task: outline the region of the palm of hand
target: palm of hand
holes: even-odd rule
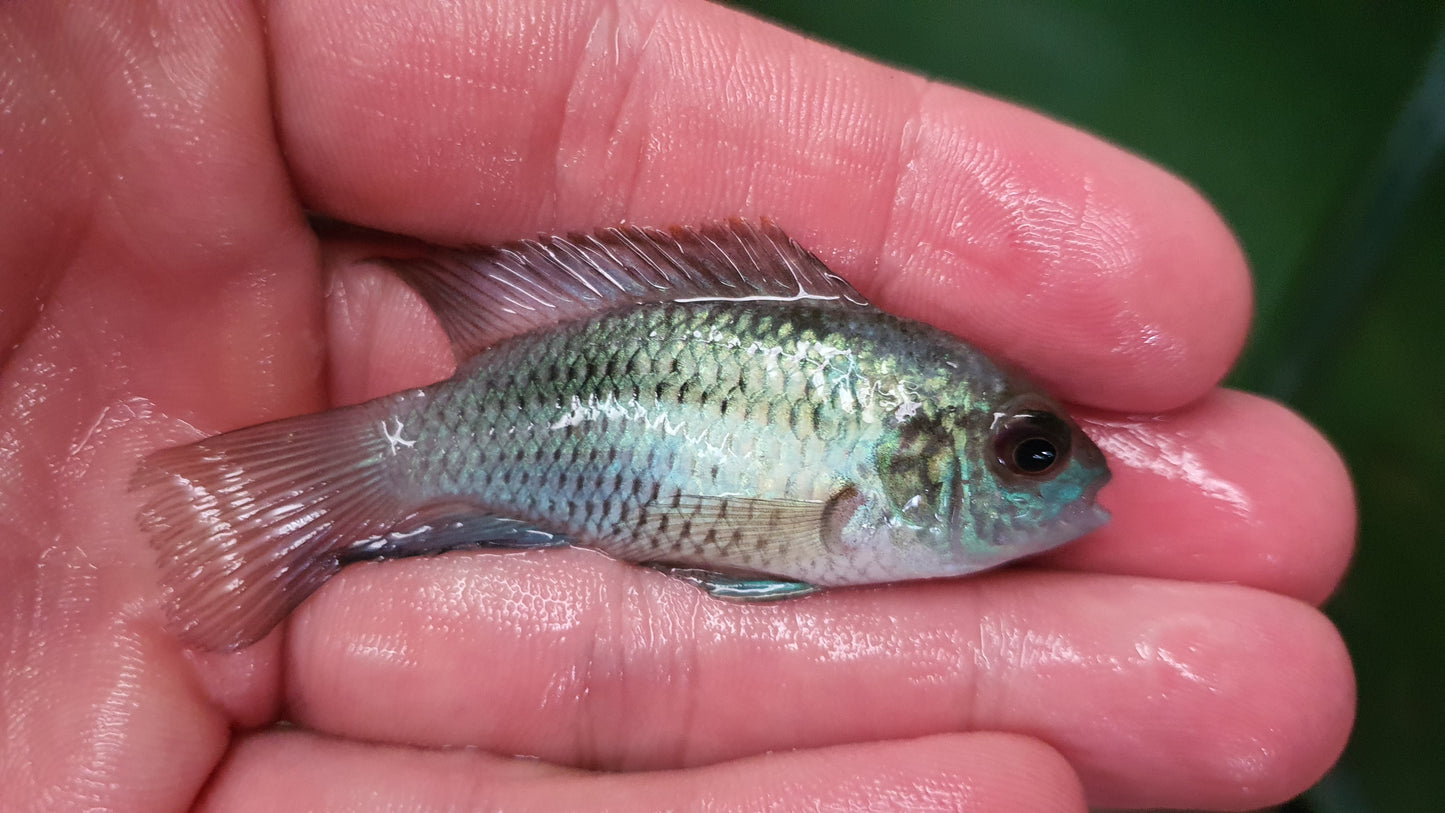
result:
[[[1096,805],[1260,806],[1302,789],[1337,755],[1352,713],[1349,667],[1334,631],[1312,607],[1335,586],[1348,556],[1353,521],[1348,482],[1330,448],[1296,417],[1252,397],[1210,390],[1238,348],[1249,304],[1239,252],[1207,206],[1162,173],[1089,138],[1000,103],[886,71],[712,6],[557,3],[539,17],[524,4],[456,9],[269,9],[265,34],[255,9],[222,4],[127,12],[17,5],[4,10],[6,134],[0,138],[1,207],[0,339],[11,349],[0,386],[3,546],[0,692],[10,733],[0,752],[0,799],[19,807],[184,808],[207,783],[212,808],[401,803],[530,804],[543,808],[886,798],[899,805],[1079,805],[1078,782]],[[447,345],[414,297],[307,230],[302,208],[447,242],[476,242],[620,221],[670,223],[734,214],[773,214],[884,308],[949,327],[1025,365],[1081,411],[1116,470],[1110,528],[1030,569],[956,582],[845,592],[762,608],[719,604],[665,578],[579,551],[459,556],[352,569],[333,581],[279,634],[236,656],[184,653],[160,626],[152,567],[125,484],[140,452],[207,433],[380,394],[447,374]],[[489,755],[519,752],[562,766],[673,771],[603,776]],[[301,730],[233,735],[283,714]],[[478,745],[475,751],[408,751],[404,745]],[[1105,417],[1183,408],[1159,418]]]

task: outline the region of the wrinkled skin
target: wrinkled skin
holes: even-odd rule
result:
[[[903,809],[1081,810],[1083,805],[1249,808],[1302,791],[1336,759],[1353,716],[1352,672],[1338,635],[1315,608],[1337,584],[1352,549],[1353,497],[1342,464],[1319,434],[1277,405],[1215,387],[1243,341],[1251,298],[1242,255],[1216,214],[1185,185],[1122,151],[1018,108],[868,63],[724,9],[691,2],[318,1],[257,8],[238,0],[163,3],[6,3],[0,10],[0,460],[0,709],[0,807],[7,809],[260,810],[457,805],[537,809],[750,808],[872,803]],[[843,591],[765,607],[718,603],[664,576],[573,550],[500,555],[471,553],[346,569],[263,643],[233,656],[187,653],[163,630],[152,566],[125,484],[139,454],[165,444],[436,380],[451,366],[441,333],[414,295],[309,230],[302,210],[446,242],[483,242],[628,220],[654,224],[770,214],[884,308],[948,328],[1023,366],[1069,402],[1111,459],[1110,526],[1031,567],[965,580]]]

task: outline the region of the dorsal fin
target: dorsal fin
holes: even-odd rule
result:
[[[499,341],[533,330],[624,305],[668,301],[748,300],[808,300],[845,306],[867,306],[865,298],[766,218],[757,224],[739,218],[665,230],[626,225],[584,234],[548,236],[491,247],[438,250],[414,259],[378,259],[426,298],[451,340],[458,360],[464,360]]]

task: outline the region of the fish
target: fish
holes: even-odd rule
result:
[[[478,248],[430,247],[418,256],[375,258],[423,297],[445,330],[459,364],[450,379],[359,403],[243,428],[147,455],[130,483],[141,496],[138,520],[157,556],[168,628],[189,648],[222,651],[241,649],[262,638],[340,569],[353,563],[474,549],[516,550],[576,545],[663,571],[724,601],[767,601],[799,597],[824,589],[968,575],[1056,547],[1104,525],[1110,516],[1095,498],[1111,476],[1104,455],[1059,404],[1024,376],[950,333],[879,309],[772,221],[734,218],[666,229],[626,225]]]

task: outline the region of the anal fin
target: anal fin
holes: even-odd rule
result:
[[[451,551],[484,548],[524,549],[566,546],[570,542],[565,536],[545,530],[525,521],[448,506],[443,509],[430,509],[415,515],[399,529],[356,542],[338,554],[342,564],[358,561],[434,555]]]
[[[779,579],[761,575],[731,575],[705,569],[671,566],[664,563],[648,563],[648,566],[700,588],[715,598],[739,602],[760,602],[795,598],[817,592],[821,589],[806,582]]]

